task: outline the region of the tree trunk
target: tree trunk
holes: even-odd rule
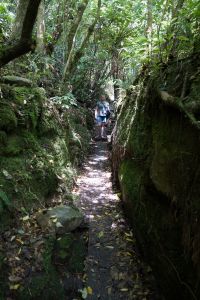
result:
[[[90,0],[84,0],[84,2],[80,5],[77,16],[73,24],[68,37],[68,46],[67,53],[68,51],[67,60],[64,69],[63,77],[63,81],[65,79],[67,71],[68,71],[70,65],[71,65],[73,58],[73,54],[75,43],[77,33],[83,16],[83,14],[86,8],[89,1]]]
[[[12,31],[11,33],[10,40],[11,42],[18,41],[20,39],[22,32],[23,27],[23,23],[25,18],[26,13],[29,2],[29,0],[19,0],[17,7],[15,20],[12,27]]]
[[[64,69],[63,78],[63,82],[67,79],[70,73],[71,72],[75,69],[77,65],[84,53],[84,51],[94,30],[96,24],[100,16],[101,0],[98,0],[98,7],[96,16],[92,24],[89,26],[86,34],[79,49],[78,49],[74,55],[73,56],[73,52],[71,50],[70,57],[69,56],[68,59]],[[72,50],[74,49],[70,49]]]
[[[147,29],[146,31],[148,42],[147,48],[148,56],[150,59],[152,55],[152,26],[153,22],[152,9],[152,0],[147,0]]]
[[[9,62],[22,55],[30,51],[35,49],[36,44],[32,39],[32,34],[33,28],[37,15],[38,8],[41,1],[42,0],[29,0],[24,19],[23,18],[21,29],[21,33],[20,37],[18,41],[15,41],[12,46],[4,46],[0,53],[0,67],[4,66],[5,65]]]
[[[111,73],[113,78],[114,84],[113,86],[114,90],[114,100],[117,101],[119,100],[121,95],[121,91],[120,87],[119,82],[120,81],[122,76],[121,77],[121,73],[120,60],[118,50],[116,49],[113,54],[113,56],[111,64]]]
[[[44,53],[45,47],[44,41],[45,29],[45,9],[44,0],[41,0],[41,1],[40,5],[38,9],[37,22],[37,45],[36,50],[41,53]]]
[[[178,0],[178,1],[175,7],[172,8],[172,22],[173,22],[170,30],[173,34],[172,44],[171,49],[169,55],[169,57],[175,57],[176,55],[178,43],[177,37],[178,29],[177,23],[180,11],[182,9],[185,0]]]
[[[167,11],[169,4],[169,0],[165,0],[165,2],[163,4],[163,8],[161,17],[159,21],[159,24],[157,30],[157,36],[159,43],[159,57],[161,62],[163,62],[163,58],[162,51],[163,45],[161,45],[160,38],[160,32],[161,26]]]
[[[59,2],[58,5],[57,11],[58,11],[57,15],[55,28],[53,32],[52,33],[52,38],[50,43],[49,41],[47,45],[45,45],[46,54],[50,55],[51,56],[54,50],[56,44],[61,36],[62,33],[64,28],[64,20],[66,12],[66,0],[62,2],[64,3]]]

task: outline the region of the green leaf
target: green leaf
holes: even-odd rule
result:
[[[186,37],[184,36],[178,36],[178,39],[181,41],[188,41],[190,40]]]
[[[79,291],[81,294],[82,299],[86,299],[88,295],[87,288],[83,288],[85,289],[79,289]]]
[[[7,206],[7,207],[11,206],[11,203],[5,192],[4,193],[1,189],[0,191],[0,198],[5,206]]]

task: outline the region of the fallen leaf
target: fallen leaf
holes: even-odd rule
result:
[[[22,235],[25,233],[24,230],[20,229],[17,231],[17,232]]]
[[[84,274],[83,277],[84,281],[87,277],[87,274]]]
[[[10,173],[6,170],[2,170],[3,175],[7,178],[5,179],[12,179],[13,178],[11,174],[8,174]]]
[[[81,293],[81,297],[84,299],[86,299],[88,295],[87,290],[85,287],[84,289],[81,289],[77,290]]]
[[[12,242],[16,237],[17,236],[12,236],[10,240]]]
[[[125,235],[128,237],[132,237],[133,236],[132,232],[128,233],[125,232]]]
[[[112,215],[110,214],[112,213],[105,212],[104,214],[108,216]]]
[[[20,261],[20,258],[16,256],[15,259],[15,260]]]
[[[17,242],[23,245],[25,243],[20,239],[19,238],[15,240],[17,241]]]
[[[128,288],[123,288],[121,289],[120,290],[120,291],[125,292],[129,291],[128,290]]]
[[[20,286],[20,284],[14,284],[16,285],[11,285],[9,286],[10,290],[17,290]]]
[[[87,293],[90,295],[92,295],[93,291],[91,287],[89,285],[87,288]]]
[[[100,238],[104,236],[104,232],[102,230],[100,233],[99,231],[98,237]]]
[[[130,242],[134,242],[134,240],[129,238],[126,238],[126,240]]]
[[[106,246],[106,248],[110,249],[114,249],[114,247],[112,246]]]
[[[11,275],[10,277],[9,275],[9,281],[12,282],[19,282],[22,278],[18,276]]]
[[[125,255],[131,256],[133,255],[129,252],[125,252]]]
[[[56,227],[59,228],[63,227],[63,226],[60,222],[56,222]]]
[[[30,218],[28,215],[24,217],[23,216],[22,220],[25,221],[29,220]]]

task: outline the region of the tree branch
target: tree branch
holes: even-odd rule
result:
[[[101,0],[98,0],[98,4],[96,16],[92,24],[88,27],[87,32],[82,42],[80,47],[73,56],[72,56],[70,60],[66,65],[64,71],[63,78],[63,82],[67,79],[68,75],[75,69],[77,65],[84,53],[84,51],[93,32],[96,24],[100,16],[101,2]]]
[[[0,57],[0,67],[2,67],[8,63],[16,58],[21,56],[30,51],[35,49],[36,44],[33,40],[32,37],[32,33],[34,25],[37,15],[39,5],[41,1],[42,0],[29,0],[29,1],[23,23],[21,36],[18,42],[17,40],[14,45],[5,47],[1,50]]]
[[[68,38],[68,54],[66,63],[64,68],[63,77],[63,82],[65,78],[68,71],[68,70],[73,62],[73,54],[75,43],[77,33],[80,26],[81,21],[85,10],[87,7],[89,0],[84,0],[82,4],[80,5],[78,13],[74,22],[74,23],[70,29],[70,32]]]

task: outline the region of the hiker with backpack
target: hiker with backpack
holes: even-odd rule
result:
[[[107,126],[110,115],[110,111],[109,104],[106,100],[106,99],[105,95],[101,95],[99,100],[96,105],[95,112],[95,120],[97,121],[98,129],[98,137],[97,135],[96,139],[107,139],[106,130],[105,126],[106,127]]]

